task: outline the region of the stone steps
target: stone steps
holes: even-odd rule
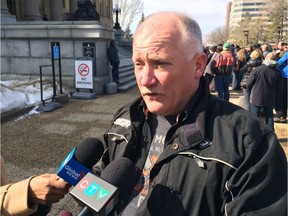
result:
[[[134,87],[136,84],[136,79],[134,73],[134,66],[131,60],[131,64],[126,65],[122,66],[120,64],[119,71],[119,77],[118,92],[124,92],[132,87]]]
[[[136,81],[136,79],[134,73],[134,66],[132,60],[132,54],[131,47],[129,50],[127,47],[123,47],[119,46],[118,48],[120,60],[119,71],[119,83],[117,87],[118,92],[124,92],[133,87],[137,84]]]

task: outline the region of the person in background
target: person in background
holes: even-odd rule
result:
[[[232,74],[233,69],[234,71],[235,63],[235,59],[232,54],[230,48],[230,44],[226,42],[223,46],[223,51],[219,54],[221,54],[215,65],[216,69],[212,71],[215,76],[215,83],[216,89],[218,93],[218,97],[223,100],[229,101],[230,96],[229,87],[229,86],[231,82]]]
[[[251,52],[252,54],[253,48],[254,47],[247,46],[246,48],[245,46],[246,53],[245,51],[246,62],[249,61],[250,57]]]
[[[205,68],[204,72],[204,76],[207,80],[209,84],[210,84],[213,79],[214,79],[213,70],[215,70],[215,67],[216,63],[220,56],[223,49],[222,50],[222,46],[217,46],[214,53],[213,54]]]
[[[211,57],[209,47],[203,47],[204,52],[207,56],[207,60],[206,65],[207,65],[209,61],[209,57]]]
[[[255,50],[250,54],[250,58],[246,64],[240,69],[240,73],[242,73],[243,74],[242,79],[240,83],[241,86],[243,91],[244,101],[244,108],[249,111],[250,109],[249,98],[249,94],[247,90],[247,81],[250,74],[253,69],[262,64],[262,59],[259,50]]]
[[[233,57],[235,58],[236,55],[235,46],[234,44],[230,44],[230,50]]]
[[[237,54],[240,50],[241,49],[239,45],[236,45],[235,49],[235,53],[237,56]]]
[[[109,47],[107,50],[108,59],[112,67],[112,73],[113,81],[117,84],[119,84],[119,67],[120,61],[118,53],[118,50],[116,46],[115,45],[115,41],[111,39]]]
[[[284,55],[285,51],[285,46],[287,46],[287,43],[286,43],[282,41],[278,42],[277,48],[278,48],[276,51],[276,60],[278,60]]]
[[[253,51],[258,51],[259,54],[261,59],[264,60],[263,53],[262,52],[261,45],[259,44],[254,44],[253,47]]]
[[[264,60],[265,59],[267,55],[270,51],[269,50],[269,45],[265,44],[261,46],[261,50],[263,55]]]
[[[246,54],[245,56],[246,50],[244,49],[240,49],[237,53],[235,68],[235,72],[236,80],[237,83],[235,89],[233,90],[241,90],[241,85],[240,85],[243,75],[242,70],[241,72],[241,68],[246,64]]]
[[[275,103],[276,95],[281,89],[281,85],[280,83],[281,79],[281,75],[277,67],[279,62],[275,61],[276,57],[274,53],[267,54],[265,59],[261,65],[257,67],[251,72],[247,81],[247,91],[250,96],[250,112],[257,117],[260,117],[261,111],[262,110],[264,111],[264,115],[266,124],[270,126],[274,131],[273,110]]]
[[[48,21],[48,18],[46,14],[45,14],[42,19],[44,21]]]
[[[287,93],[288,65],[288,49],[287,45],[285,46],[284,47],[284,51],[285,51],[282,57],[278,60],[279,68],[281,72],[281,86],[282,86],[281,90],[279,90],[276,101],[275,109],[276,113],[274,120],[276,122],[285,123],[287,120]]]
[[[210,61],[212,57],[216,51],[216,46],[210,46],[209,49],[209,51],[207,55],[207,60],[206,67],[207,65]]]
[[[165,215],[181,216],[232,215],[257,215],[266,216],[287,214],[287,159],[274,131],[268,126],[240,107],[211,95],[209,91],[208,83],[203,75],[207,59],[207,55],[203,52],[202,37],[200,28],[196,21],[181,13],[165,11],[153,14],[149,16],[139,25],[134,34],[133,51],[134,72],[141,96],[132,103],[125,105],[117,111],[103,137],[104,145],[107,149],[102,156],[100,161],[93,167],[93,172],[99,174],[111,162],[120,157],[129,158],[142,173],[138,177],[138,182],[131,188],[130,199],[120,201],[112,214],[124,216]]]
[[[45,174],[37,176],[33,176],[24,180],[15,183],[7,184],[6,169],[5,163],[1,155],[1,177],[0,200],[0,209],[1,215],[8,216],[22,216],[33,215],[37,216],[46,215],[50,210],[50,206],[52,203],[56,203],[66,195],[69,191],[70,186],[67,182],[59,181],[60,177],[55,174]]]

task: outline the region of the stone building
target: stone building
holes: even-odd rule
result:
[[[60,44],[60,55],[61,61],[55,61],[56,65],[56,75],[61,67],[63,85],[74,87],[75,64],[75,60],[86,56],[93,57],[93,62],[94,84],[93,91],[100,94],[104,92],[105,85],[109,80],[108,60],[106,54],[106,48],[108,47],[110,40],[115,38],[115,31],[113,28],[113,0],[42,0],[1,0],[1,80],[16,79],[39,78],[40,66],[47,65],[51,65],[53,60],[52,53],[52,45],[55,41]],[[42,73],[47,77],[51,77],[51,67],[49,66]]]
[[[288,20],[284,18],[286,15],[278,17],[280,18],[278,26],[273,26],[273,22],[271,22],[271,18],[269,16],[270,13],[267,7],[269,7],[269,3],[274,2],[271,0],[232,0],[227,3],[226,16],[226,28],[229,28],[231,30],[239,25],[240,22],[244,20],[248,13],[251,18],[250,24],[256,21],[260,20],[267,29],[263,28],[261,33],[262,35],[267,34],[271,29],[275,31],[274,34],[274,38],[268,39],[264,37],[258,41],[258,37],[255,31],[253,35],[253,30],[246,26],[242,33],[245,38],[246,36],[246,46],[249,40],[251,44],[256,43],[266,43],[275,44],[282,40],[284,41],[287,40]],[[239,32],[236,33],[239,34]]]
[[[73,16],[77,9],[77,2],[83,3],[90,2],[101,17],[101,22],[106,23],[113,25],[112,12],[113,4],[113,0],[93,0],[95,1],[77,0],[1,0],[1,12],[4,12],[4,14],[14,15],[15,19],[18,21],[31,21],[42,20],[46,14],[48,21],[56,21],[73,20]],[[3,13],[2,16],[3,19]]]

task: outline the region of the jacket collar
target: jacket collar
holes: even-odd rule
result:
[[[180,113],[177,118],[177,124],[182,124],[186,121],[188,121],[194,125],[193,127],[197,127],[198,129],[198,135],[195,135],[199,137],[205,138],[205,111],[207,106],[209,95],[210,95],[209,88],[208,84],[203,75],[200,79],[199,86],[195,94],[191,98],[187,105],[185,107]],[[142,97],[139,97],[132,105],[131,107],[137,108],[138,112],[137,112],[139,116],[139,110],[147,119],[150,113],[147,109],[147,107]]]

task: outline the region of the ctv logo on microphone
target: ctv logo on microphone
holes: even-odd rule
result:
[[[97,201],[111,194],[108,190],[104,188],[92,181],[88,178],[84,178],[77,184],[77,188],[82,191],[84,191],[84,192],[87,196],[91,197],[95,196]]]
[[[79,201],[80,201],[87,206],[95,211],[99,215],[108,215],[109,211],[115,206],[118,201],[119,189],[106,181],[91,173],[87,173],[82,180],[78,182],[78,183],[70,192],[71,195]]]

